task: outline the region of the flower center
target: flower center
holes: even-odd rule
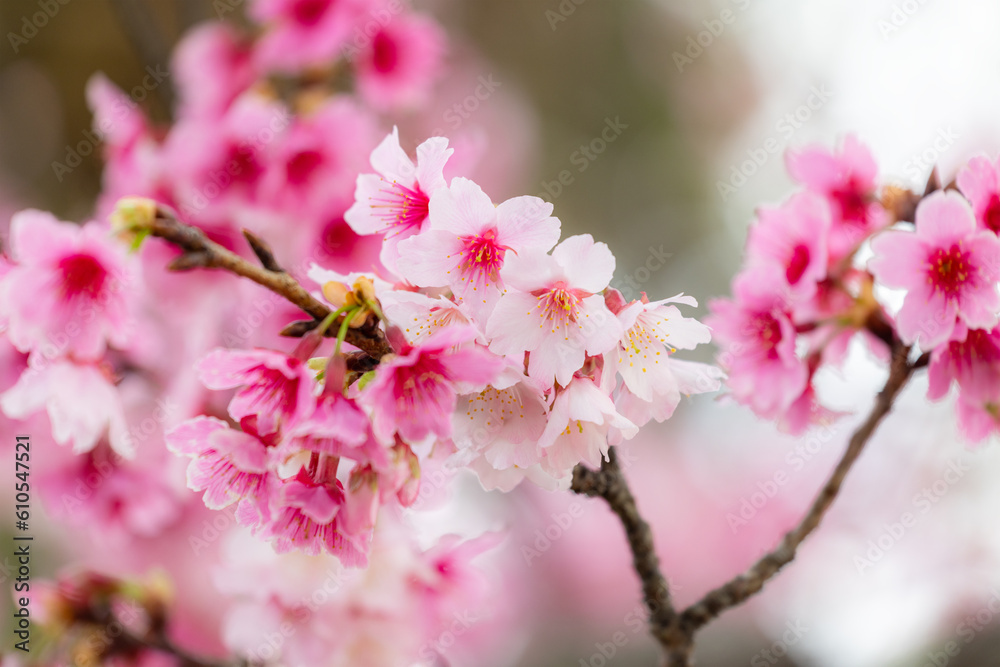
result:
[[[782,338],[781,326],[776,318],[769,314],[762,313],[755,316],[751,322],[751,327],[755,332],[757,338],[765,352],[772,357],[776,355],[776,349]]]
[[[987,228],[996,233],[1000,234],[1000,195],[993,193],[984,211],[983,216],[984,222]]]
[[[403,233],[420,227],[427,218],[428,212],[429,198],[418,188],[412,189],[395,182],[390,184],[386,182],[376,197],[371,198],[371,207],[378,210],[376,214],[383,220],[382,232],[388,232],[387,237]]]
[[[568,340],[568,333],[564,330],[572,323],[582,327],[578,322],[580,304],[583,298],[574,290],[568,289],[564,282],[559,281],[552,288],[539,292],[533,293],[538,299],[536,307],[543,319],[548,321],[551,327],[551,333],[555,333],[559,330],[563,330]]]
[[[92,299],[97,298],[104,288],[108,277],[108,272],[93,256],[85,254],[78,254],[65,257],[59,263],[59,268],[62,274],[62,293],[65,298],[72,299],[85,295]]]
[[[950,249],[939,248],[932,253],[928,260],[928,279],[934,289],[943,291],[949,296],[955,296],[973,275],[973,268],[969,261],[969,252],[963,252],[958,243],[952,245]]]
[[[399,60],[398,47],[397,43],[384,31],[380,31],[373,39],[373,65],[376,71],[382,74],[389,73],[395,69]]]
[[[857,221],[864,221],[867,216],[868,200],[863,188],[852,176],[848,182],[841,188],[834,190],[831,194],[834,199],[838,204],[841,210],[841,217],[846,220]]]
[[[807,246],[800,244],[795,247],[786,269],[786,279],[790,285],[795,285],[801,278],[810,262],[810,252]]]
[[[481,278],[485,280],[485,286],[499,282],[499,271],[504,262],[505,253],[509,248],[496,243],[496,230],[489,230],[483,235],[472,237],[463,237],[459,240],[463,241],[462,262],[458,265],[464,275],[463,280],[469,279],[474,282]]]
[[[332,3],[330,0],[299,0],[294,6],[292,13],[296,21],[303,26],[310,27],[316,25],[322,18]]]
[[[300,186],[305,184],[309,181],[316,170],[323,162],[323,158],[319,152],[314,150],[307,150],[296,153],[286,164],[286,169],[287,179],[289,183]]]

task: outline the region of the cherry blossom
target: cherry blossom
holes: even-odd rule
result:
[[[504,284],[501,274],[507,253],[549,252],[559,239],[559,221],[551,216],[553,206],[537,198],[525,196],[514,198],[495,206],[478,185],[466,178],[455,178],[449,187],[436,190],[429,204],[430,229],[401,243],[399,269],[402,276],[414,284],[423,287],[450,287],[455,295],[465,304],[479,321],[485,322],[504,291]]]
[[[430,198],[436,190],[446,185],[443,173],[444,166],[454,150],[449,148],[447,139],[438,137],[429,139],[418,146],[416,164],[408,157],[399,144],[398,131],[396,127],[371,153],[371,164],[377,173],[358,175],[354,203],[345,215],[345,219],[354,231],[361,235],[384,234],[384,243],[381,255],[382,263],[391,270],[395,270],[399,256],[398,246],[401,241],[423,230],[427,224]]]
[[[121,347],[128,343],[130,318],[129,295],[136,290],[134,274],[128,270],[122,249],[111,238],[106,227],[93,223],[81,227],[56,220],[51,214],[30,210],[17,213],[11,221],[10,241],[13,264],[0,281],[0,320],[6,320],[10,340],[18,349],[25,352],[46,347],[46,355],[70,355],[82,359],[98,359],[109,344]]]
[[[529,353],[528,374],[548,388],[555,382],[565,386],[584,362],[586,355],[596,356],[605,353],[615,345],[622,334],[621,327],[598,293],[607,287],[614,270],[615,260],[605,243],[595,243],[590,234],[568,237],[547,256],[538,250],[507,258],[501,276],[512,289],[500,299],[487,324],[486,334],[491,340],[490,349],[497,354],[514,355]]]
[[[869,262],[869,268],[878,280],[887,286],[906,289],[908,293],[896,318],[901,337],[908,343],[918,342],[926,350],[948,341],[952,337],[959,321],[970,328],[991,328],[997,324],[1000,310],[1000,240],[991,231],[977,230],[976,219],[970,204],[956,192],[933,193],[921,203],[916,212],[915,232],[892,230],[882,233],[873,240],[872,249],[875,255]]]

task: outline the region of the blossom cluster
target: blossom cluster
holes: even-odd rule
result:
[[[719,389],[721,373],[716,367],[676,359],[673,354],[710,341],[709,329],[680,310],[698,304],[689,296],[628,301],[609,285],[616,267],[610,247],[585,234],[563,238],[552,204],[528,195],[495,202],[478,183],[455,171],[470,166],[470,156],[444,137],[431,137],[409,154],[380,114],[416,108],[440,74],[444,46],[438,28],[397,0],[257,0],[247,9],[260,30],[252,37],[222,23],[197,28],[180,43],[171,66],[180,97],[172,125],[156,126],[122,91],[98,75],[87,90],[105,146],[104,186],[93,221],[80,226],[34,210],[16,214],[0,269],[0,320],[14,365],[0,392],[0,407],[11,419],[48,421],[53,443],[72,446],[74,455],[44,473],[43,496],[55,515],[129,539],[155,539],[193,519],[189,490],[197,491],[207,509],[225,512],[278,551],[337,558],[344,566],[364,566],[375,556],[376,518],[415,503],[423,471],[439,464],[473,471],[487,489],[510,490],[526,478],[548,489],[568,486],[575,465],[599,466],[610,446],[634,436],[645,423],[669,419],[683,396]],[[296,343],[277,334],[301,312],[255,285],[215,271],[168,275],[164,267],[184,268],[189,258],[148,234],[141,222],[167,210],[220,245],[249,258],[241,231],[266,240],[286,271],[329,305],[332,314]],[[372,359],[346,342],[351,330],[386,340],[392,353]],[[351,72],[355,93],[342,91],[344,70]]]
[[[674,359],[671,353],[709,341],[708,327],[679,313],[678,304],[696,305],[689,297],[627,303],[609,284],[616,264],[610,249],[586,234],[560,239],[560,223],[551,204],[527,195],[496,203],[474,182],[461,176],[446,181],[442,172],[451,153],[446,140],[432,137],[417,148],[415,162],[402,149],[395,129],[370,154],[374,172],[358,176],[355,202],[344,217],[357,234],[381,236],[380,261],[369,274],[342,275],[316,265],[307,274],[336,313],[344,313],[333,357],[307,359],[317,346],[305,339],[293,355],[267,349],[214,351],[199,364],[203,383],[214,390],[238,388],[227,409],[240,431],[211,416],[188,421],[167,435],[172,450],[193,457],[187,480],[216,509],[238,501],[240,517],[282,550],[299,547],[313,554],[323,548],[350,564],[362,564],[378,510],[385,503],[406,506],[415,500],[421,461],[439,456],[475,471],[485,487],[509,490],[526,477],[549,488],[567,485],[575,464],[598,465],[611,444],[632,437],[646,421],[668,419],[683,395],[718,389],[720,373],[711,366]],[[394,350],[363,376],[347,373],[341,343],[347,329],[368,327],[379,319]]]
[[[733,281],[733,298],[713,300],[708,323],[714,329],[731,396],[765,418],[779,420],[790,432],[800,433],[811,424],[830,421],[839,415],[817,399],[814,380],[820,368],[842,364],[851,341],[859,335],[875,355],[886,360],[895,341],[929,354],[929,399],[943,399],[954,381],[959,388],[957,402],[958,422],[965,435],[975,442],[1000,429],[1000,333],[997,329],[1000,311],[1000,163],[978,156],[961,169],[954,183],[942,189],[933,182],[920,198],[891,186],[879,189],[877,167],[869,150],[851,135],[836,152],[818,146],[788,153],[788,172],[805,187],[778,206],[761,208],[748,236],[744,265]],[[901,291],[901,306],[890,310]]]
[[[222,272],[169,273],[164,267],[178,260],[178,250],[127,231],[132,216],[166,206],[225,247],[248,256],[240,232],[245,229],[267,239],[289,272],[304,282],[311,263],[347,272],[378,267],[382,237],[358,235],[343,218],[353,203],[357,177],[395,114],[417,123],[444,72],[446,47],[441,27],[402,0],[252,0],[245,4],[250,29],[219,21],[196,27],[178,43],[168,70],[178,98],[170,124],[153,123],[138,103],[100,74],[91,79],[86,91],[106,163],[96,209],[85,224],[67,223],[44,211],[26,210],[12,216],[0,263],[0,430],[33,434],[32,482],[45,513],[32,528],[57,524],[51,543],[66,542],[75,566],[126,578],[164,567],[181,593],[171,605],[168,631],[180,645],[217,654],[242,648],[220,626],[234,614],[239,591],[222,591],[205,576],[240,522],[251,524],[279,549],[300,545],[302,559],[358,565],[371,558],[384,576],[407,582],[414,603],[397,607],[395,633],[410,660],[419,644],[438,638],[451,621],[435,599],[459,603],[469,581],[451,582],[439,568],[465,573],[480,548],[455,547],[455,536],[419,547],[401,530],[371,534],[379,494],[394,494],[400,505],[411,502],[417,491],[419,461],[407,443],[376,441],[367,413],[356,400],[323,388],[308,360],[312,336],[294,349],[277,332],[302,314],[279,296]],[[316,621],[299,627],[299,639],[324,639],[323,664],[398,664],[401,660],[372,646],[329,644],[329,629]],[[355,617],[359,625],[385,616],[378,585],[366,580],[325,613],[343,624]],[[274,579],[289,563],[278,558],[255,571],[261,579]],[[455,381],[464,376],[464,355],[446,350],[443,338],[440,358],[457,366]],[[272,391],[218,392],[218,388],[272,381]],[[115,210],[122,197],[138,197],[132,210]],[[322,664],[313,657],[301,663],[281,654],[282,664]],[[218,2],[216,9],[242,4]]]

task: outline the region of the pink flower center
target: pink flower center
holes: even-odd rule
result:
[[[494,228],[479,236],[461,237],[463,247],[461,251],[462,259],[459,268],[463,274],[463,280],[469,279],[474,282],[480,279],[485,279],[486,286],[499,282],[499,271],[504,263],[505,252],[510,248],[496,243],[496,232]]]
[[[956,296],[973,274],[973,268],[969,260],[969,252],[963,252],[959,244],[953,244],[950,249],[938,248],[931,255],[928,260],[928,279],[934,289],[942,291],[949,296]]]
[[[399,58],[398,45],[384,30],[377,33],[373,40],[373,65],[376,71],[382,74],[386,74],[392,71],[396,68]]]
[[[1000,234],[1000,195],[993,193],[983,213],[983,219],[986,227],[995,233]]]
[[[59,268],[62,274],[62,293],[65,298],[72,299],[82,296],[86,296],[92,299],[97,298],[103,290],[107,281],[108,273],[102,264],[93,256],[86,254],[77,254],[65,257],[59,263]]]
[[[446,377],[444,370],[437,361],[422,356],[413,366],[397,368],[397,380],[395,396],[397,408],[400,412],[411,412],[415,410],[426,410],[425,406],[437,403],[443,404],[442,399],[444,394],[447,394]]]
[[[308,183],[316,170],[324,162],[323,157],[318,151],[312,150],[297,152],[286,164],[286,172],[288,182],[294,185],[300,186]]]
[[[292,14],[296,22],[306,27],[311,27],[316,25],[322,18],[333,2],[330,0],[299,0],[294,5],[292,9]]]
[[[794,249],[786,270],[786,277],[789,284],[794,286],[800,280],[810,262],[810,252],[808,247],[803,244],[799,244]]]
[[[774,316],[766,313],[761,313],[754,316],[750,323],[750,328],[754,333],[763,351],[771,358],[776,357],[776,349],[783,337],[780,324]]]
[[[578,322],[580,305],[582,297],[577,290],[568,289],[563,281],[559,281],[550,289],[532,293],[538,298],[536,309],[541,314],[542,318],[550,323],[552,334],[562,329],[568,341],[568,334],[565,330],[572,323],[582,327]]]
[[[217,174],[220,178],[223,171],[231,175],[233,181],[248,184],[255,182],[261,174],[263,169],[255,154],[255,150],[246,145],[231,144],[225,162],[219,166],[216,173],[208,175],[210,179]]]
[[[865,190],[857,181],[853,175],[844,186],[831,192],[831,195],[838,204],[841,210],[842,219],[853,221],[865,221],[867,216],[868,198]]]
[[[970,367],[974,364],[983,366],[994,365],[1000,362],[1000,348],[997,344],[997,340],[993,337],[989,331],[979,329],[969,330],[964,341],[950,341],[948,353],[954,358],[966,362]]]
[[[360,237],[350,227],[341,216],[329,222],[323,229],[319,242],[320,250],[324,257],[331,259],[346,259],[356,247]]]
[[[382,231],[387,233],[388,237],[414,230],[419,228],[427,218],[428,212],[429,198],[418,187],[412,189],[395,182],[385,184],[377,196],[371,198],[371,207],[378,210],[377,215],[383,219],[383,226]]]

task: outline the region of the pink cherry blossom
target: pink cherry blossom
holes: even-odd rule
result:
[[[933,350],[928,370],[928,399],[937,400],[946,396],[953,380],[957,382],[964,397],[988,399],[994,396],[1000,387],[1000,329],[985,330],[981,329],[966,330],[965,325],[959,324],[952,339]]]
[[[733,280],[734,299],[715,299],[710,304],[711,313],[706,320],[720,348],[719,362],[728,372],[727,384],[736,400],[751,407],[756,413],[767,418],[776,418],[803,394],[808,378],[808,367],[796,356],[796,333],[785,296],[785,278],[782,271],[774,267],[759,267],[747,270]],[[766,385],[767,391],[759,390]]]
[[[133,457],[135,444],[129,434],[121,398],[105,370],[96,365],[75,363],[60,359],[48,363],[36,357],[37,364],[25,370],[15,385],[0,397],[0,408],[10,419],[23,419],[43,410],[47,412],[51,425],[53,439],[60,444],[72,444],[73,453],[80,454],[92,450],[105,437],[115,452],[126,458]]]
[[[16,214],[11,222],[10,243],[14,265],[0,281],[0,320],[7,320],[9,340],[20,350],[25,352],[44,347],[46,356],[71,355],[79,359],[98,359],[109,344],[123,348],[129,341],[130,311],[129,300],[136,287],[134,274],[128,269],[122,248],[111,238],[107,228],[92,222],[82,227],[56,220],[51,214],[29,210]]]
[[[615,313],[625,333],[615,348],[605,354],[601,385],[608,394],[615,388],[616,378],[620,374],[624,385],[617,404],[624,414],[639,427],[652,419],[663,421],[671,416],[683,396],[719,390],[722,372],[714,366],[674,359],[671,355],[679,349],[690,350],[711,340],[709,327],[694,319],[683,317],[675,304],[698,306],[695,298],[679,296],[655,302],[635,301],[623,307]],[[617,304],[612,301],[612,312]]]
[[[531,468],[539,464],[544,454],[537,444],[547,422],[547,406],[541,387],[522,373],[523,364],[510,363],[496,380],[481,392],[460,397],[454,416],[454,428],[452,437],[463,458],[470,460],[481,456],[486,465],[486,478],[490,476],[489,471],[513,471],[502,484],[507,489],[520,482]],[[488,480],[480,473],[481,481],[489,488],[501,483],[499,479]]]
[[[968,198],[971,203],[980,227],[1000,234],[1000,159],[993,161],[984,156],[979,156],[972,159],[957,175],[957,184],[961,192]]]
[[[992,436],[1000,435],[1000,395],[995,395],[990,399],[967,397],[960,394],[956,404],[959,430],[971,443],[978,443]]]
[[[395,432],[409,442],[418,442],[432,434],[442,438],[450,437],[451,419],[458,394],[481,388],[493,381],[504,364],[484,349],[475,346],[453,349],[475,339],[476,331],[468,327],[451,327],[432,335],[422,343],[404,350],[387,362],[383,360],[370,383],[361,392],[359,401],[372,412],[372,426],[377,438],[390,443]]]
[[[391,466],[389,450],[371,437],[368,418],[353,401],[334,390],[329,390],[329,384],[327,390],[317,399],[316,404],[309,417],[297,420],[292,427],[285,432],[283,440],[275,449],[278,456],[292,456],[303,450],[334,457],[346,457],[362,463],[370,463],[383,470]]]
[[[158,535],[180,517],[183,503],[160,470],[151,467],[126,464],[116,458],[105,444],[86,454],[72,458],[57,470],[47,473],[38,480],[42,499],[50,515],[67,523],[81,525],[90,530],[99,532],[105,539],[110,536],[118,543],[126,542],[131,537],[150,537]]]
[[[590,234],[566,238],[548,255],[535,251],[506,258],[502,276],[510,289],[501,298],[487,324],[486,333],[491,340],[490,349],[498,354],[517,356],[529,351],[528,374],[548,388],[556,381],[565,386],[583,365],[586,355],[597,356],[612,349],[623,333],[619,322],[608,309],[599,293],[607,287],[614,271],[615,260],[605,243],[595,243]]]
[[[453,326],[475,326],[471,315],[466,311],[467,307],[442,297],[433,298],[419,292],[397,291],[386,291],[379,296],[383,311],[388,319],[402,330],[404,336],[411,345],[415,345],[441,330]],[[479,336],[476,340],[485,343],[485,337]]]
[[[260,183],[260,196],[263,204],[300,225],[310,222],[314,224],[334,213],[343,213],[351,200],[357,175],[366,165],[365,156],[378,139],[373,118],[348,97],[334,97],[308,114],[295,119],[281,139],[274,142]]]
[[[256,200],[258,188],[272,153],[291,123],[290,112],[282,105],[249,91],[236,99],[220,118],[196,118],[174,125],[163,146],[163,169],[169,172],[173,204],[187,221],[225,228],[231,225],[234,215]]]
[[[818,282],[827,276],[827,241],[830,231],[830,217],[828,204],[819,196],[808,191],[793,196],[779,207],[761,209],[758,213],[758,223],[750,229],[747,245],[748,265],[773,264],[784,269],[790,296],[798,301],[807,301],[815,294]]]
[[[916,210],[915,232],[893,230],[882,233],[871,242],[874,255],[868,266],[879,282],[887,286],[908,290],[902,307],[895,318],[901,338],[908,343],[917,342],[927,350],[950,340],[959,321],[971,329],[992,328],[997,324],[1000,301],[997,284],[1000,279],[1000,239],[990,231],[977,229],[975,215],[967,201],[956,192],[936,192],[923,200]]]
[[[388,110],[394,107],[415,107],[426,99],[432,86],[442,73],[442,61],[446,43],[442,30],[434,21],[418,15],[404,13],[393,17],[381,25],[371,38],[366,48],[352,54],[358,77],[358,93],[375,109]]]
[[[185,35],[176,47],[171,62],[172,80],[177,87],[181,100],[178,110],[179,115],[185,118],[220,117],[233,101],[253,83],[256,74],[251,59],[250,43],[242,38],[231,25],[224,23],[212,23],[197,27]]]
[[[215,349],[198,364],[199,376],[208,389],[219,390],[241,387],[229,404],[229,412],[233,419],[240,420],[254,415],[257,419],[257,427],[263,435],[270,434],[298,419],[307,416],[313,407],[313,393],[315,384],[305,364],[299,359],[274,351],[262,349],[246,350]]]
[[[165,436],[167,447],[176,454],[193,457],[187,469],[188,488],[197,491],[204,491],[203,500],[209,509],[221,509],[245,499],[257,504],[269,502],[270,476],[268,469],[268,446],[254,434],[235,430],[219,419],[203,416],[186,421],[170,430]]]
[[[828,248],[832,261],[838,261],[853,251],[866,236],[887,223],[887,215],[875,197],[876,189],[877,167],[869,149],[853,135],[847,135],[839,151],[833,152],[820,145],[786,153],[787,170],[795,180],[803,184],[810,190],[824,196],[830,204],[833,213]]]
[[[315,483],[303,469],[295,478],[284,481],[280,489],[277,503],[279,507],[270,523],[263,527],[263,536],[271,541],[277,553],[283,553],[296,549],[310,555],[316,555],[324,551],[335,555],[345,565],[351,567],[364,567],[367,563],[366,546],[365,541],[349,537],[339,529],[337,516],[343,506],[344,494],[342,486],[338,480],[332,485]]]
[[[597,468],[602,458],[607,455],[609,434],[614,431],[626,440],[638,433],[638,427],[618,413],[611,398],[590,378],[574,378],[557,394],[552,406],[546,427],[537,445],[545,450],[544,468],[555,477],[565,477],[570,475],[574,466],[581,462]]]
[[[437,190],[431,199],[429,207],[430,229],[401,243],[398,267],[401,275],[414,284],[423,287],[450,287],[456,296],[467,305],[478,321],[485,323],[504,290],[504,284],[501,273],[507,253],[548,252],[559,240],[560,226],[558,219],[551,217],[552,205],[535,197],[523,196],[510,199],[496,207],[478,185],[465,178],[455,178],[449,187]]]
[[[385,238],[381,256],[382,264],[395,272],[399,253],[398,246],[399,242],[423,230],[427,224],[430,198],[436,190],[446,185],[442,170],[454,150],[448,148],[447,139],[439,137],[429,139],[417,147],[417,159],[415,165],[401,148],[398,137],[398,131],[396,127],[373,151],[369,160],[377,174],[360,174],[357,179],[354,203],[345,215],[345,219],[354,231],[362,235],[383,234]]]
[[[254,0],[249,9],[250,18],[265,25],[266,31],[256,45],[254,54],[259,67],[284,71],[293,71],[309,66],[328,62],[344,49],[364,5],[360,0]]]

